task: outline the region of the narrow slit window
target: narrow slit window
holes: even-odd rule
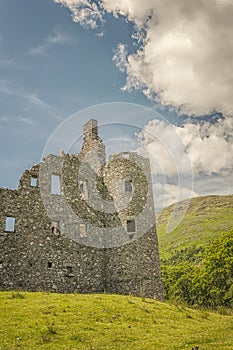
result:
[[[51,269],[53,264],[51,263],[53,262],[48,262],[48,268]]]
[[[67,266],[67,272],[69,273],[73,273],[73,267],[71,266]]]
[[[127,232],[131,233],[136,232],[136,227],[135,220],[133,219],[128,219],[127,222]]]
[[[6,217],[5,230],[7,232],[15,232],[15,217],[7,217],[9,216]]]
[[[61,179],[60,175],[52,175],[51,178],[51,194],[61,194]]]
[[[88,199],[88,190],[87,181],[81,180],[79,182],[79,187],[80,195],[82,199]]]
[[[133,191],[133,187],[132,180],[125,180],[125,192],[132,192]]]
[[[33,177],[32,175],[31,179],[31,183],[30,181],[31,187],[37,187],[38,185],[38,181],[37,177]]]
[[[51,224],[52,233],[55,235],[58,235],[60,232],[59,225],[59,221],[53,221]]]
[[[85,237],[87,236],[87,225],[85,224],[80,224],[80,237],[84,238]]]

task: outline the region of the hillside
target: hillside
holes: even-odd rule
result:
[[[170,206],[166,208],[160,213],[158,215],[157,228],[160,250],[160,255],[162,260],[167,260],[178,251],[178,252],[185,249],[193,249],[202,251],[207,244],[222,233],[231,230],[233,227],[233,195],[220,196],[212,195],[210,196],[206,196],[194,198],[191,199],[189,207],[183,220],[172,232],[168,233],[166,231],[166,227],[170,217],[176,207],[180,205],[182,208],[182,202]]]
[[[0,350],[24,349],[28,350],[39,349],[50,350],[54,349],[73,350],[172,350],[185,349],[189,350],[198,346],[200,350],[216,349],[221,350],[233,349],[233,339],[229,336],[232,332],[233,326],[233,316],[227,316],[188,308],[130,296],[102,295],[87,295],[71,294],[67,295],[46,293],[34,293],[0,292]]]

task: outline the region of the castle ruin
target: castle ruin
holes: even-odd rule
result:
[[[106,164],[105,146],[98,134],[97,121],[92,119],[84,125],[83,144],[79,154],[48,155],[38,164],[25,171],[19,182],[18,190],[0,188],[0,290],[6,290],[51,291],[65,293],[75,292],[82,293],[99,293],[103,292],[125,294],[143,295],[163,300],[163,286],[161,278],[150,168],[149,159],[132,152],[124,152],[112,155]]]

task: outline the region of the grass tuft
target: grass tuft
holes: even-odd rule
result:
[[[25,299],[25,294],[21,292],[17,291],[12,291],[9,297],[11,299]]]

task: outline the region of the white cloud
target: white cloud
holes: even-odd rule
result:
[[[124,16],[135,24],[136,36],[142,28],[144,32],[144,39],[139,50],[135,54],[128,53],[126,67],[127,77],[125,88],[129,90],[133,88],[141,89],[147,97],[156,98],[164,105],[171,105],[188,114],[202,115],[217,110],[226,115],[233,115],[233,101],[232,97],[233,83],[233,43],[232,39],[233,25],[233,2],[228,0],[145,0],[103,0],[98,2],[85,0],[54,0],[54,2],[59,3],[69,8],[73,16],[73,20],[90,27],[94,28],[103,23],[104,12],[111,12],[116,16],[120,14]],[[116,58],[115,62],[122,71],[122,66]]]
[[[0,117],[0,122],[1,122],[5,123],[9,121],[9,118],[7,116],[4,116]]]
[[[39,110],[43,109],[49,116],[54,118],[56,119],[60,119],[60,117],[59,113],[56,108],[48,104],[35,93],[31,93],[23,91],[22,90],[24,89],[20,88],[12,87],[10,82],[6,80],[0,80],[0,94],[2,93],[9,96],[14,96],[22,100],[24,107],[24,112],[28,112],[32,110],[33,109],[39,109]]]
[[[50,109],[51,107],[41,99],[36,95],[38,94],[29,94],[25,95],[25,96],[29,103],[29,107],[27,107],[27,110],[31,109],[31,107],[38,107],[44,109]]]
[[[148,17],[149,16],[153,16],[154,7],[157,0],[146,0],[142,1],[138,0],[131,1],[133,0],[117,0],[119,1],[111,0],[103,0],[102,2],[102,6],[104,7],[107,12],[112,12],[117,17],[119,13],[120,14],[128,17],[129,20],[135,22],[138,27],[142,27],[145,23]]]
[[[232,191],[233,177],[233,118],[229,117],[222,119],[218,119],[216,123],[204,122],[197,122],[193,123],[189,121],[180,126],[169,124],[163,121],[157,120],[150,121],[143,129],[139,137],[144,147],[150,156],[153,176],[155,205],[157,210],[181,200],[199,195],[218,194],[228,194]]]
[[[89,28],[95,29],[99,26],[97,25],[103,24],[104,20],[103,19],[103,11],[99,5],[99,4],[93,1],[89,0],[54,0],[54,2],[62,5],[68,7],[72,14],[72,18],[74,22],[78,22],[83,26]]]
[[[101,32],[98,32],[94,35],[97,37],[103,37],[104,35],[104,31],[99,31]]]
[[[68,35],[67,34],[56,31],[55,31],[54,35],[46,37],[43,42],[37,46],[33,48],[30,48],[27,54],[30,55],[34,56],[39,55],[45,55],[46,53],[52,46],[57,45],[67,44],[71,44],[73,43],[73,39]]]
[[[11,65],[15,64],[14,60],[12,58],[6,57],[6,54],[4,54],[2,45],[3,39],[0,35],[0,66],[6,67]]]
[[[0,65],[3,66],[10,66],[8,65],[12,64],[12,60],[8,59],[0,59]]]
[[[186,159],[189,159],[193,169],[195,176],[206,174],[228,173],[232,171],[233,167],[233,120],[230,116],[223,119],[219,119],[216,123],[212,124],[208,122],[197,123],[187,122],[181,126],[176,126],[157,120],[150,121],[144,128],[140,136],[144,145],[150,152],[156,161],[152,161],[152,171],[156,174],[164,174],[167,176],[173,176],[177,173],[182,176],[188,174],[189,166]]]
[[[0,80],[0,93],[4,93],[6,95],[11,95],[15,94],[13,92],[10,88],[8,88],[9,83],[8,80]]]
[[[181,187],[179,188],[178,186],[170,184],[163,184],[158,182],[153,185],[153,189],[155,201],[155,205],[156,211],[157,211],[170,205],[177,202],[177,201],[181,201],[189,198],[198,196],[199,195],[190,189],[191,188]]]
[[[29,112],[33,110],[43,110],[48,116],[53,118],[59,120],[61,119],[59,110],[58,112],[56,108],[51,105],[47,103],[36,94],[34,93],[25,93],[21,95],[26,101],[26,105],[24,109],[24,112]]]
[[[32,120],[30,118],[24,117],[19,117],[18,120],[23,123],[27,125],[33,125],[34,124]]]
[[[229,171],[233,169],[233,119],[229,117],[225,119],[219,119],[217,123],[213,124],[206,122],[202,124],[198,124],[186,123],[183,128],[177,128],[178,133],[185,145],[187,154],[188,153],[196,173],[203,173],[207,174],[216,173],[220,173],[224,171]]]
[[[149,0],[145,1],[137,0],[133,2],[129,0],[120,1],[104,0],[104,5],[110,11],[123,14],[136,23],[144,24],[146,35],[144,43],[137,53],[128,56],[126,89],[140,88],[147,94],[157,93],[162,104],[168,104],[180,108],[184,113],[200,115],[209,113],[214,110],[218,110],[227,115],[233,113],[233,101],[232,97],[233,81],[233,43],[230,36],[233,31],[233,2],[228,1],[210,0],[189,1],[185,0]]]
[[[196,191],[202,195],[207,195],[214,194],[221,195],[232,194],[233,174],[233,169],[232,172],[219,174],[209,175],[200,176],[195,178],[194,189]]]
[[[113,59],[112,59],[118,69],[122,72],[124,72],[126,70],[127,64],[127,52],[126,45],[122,44],[118,44],[117,48],[118,49],[114,50],[114,54]]]

